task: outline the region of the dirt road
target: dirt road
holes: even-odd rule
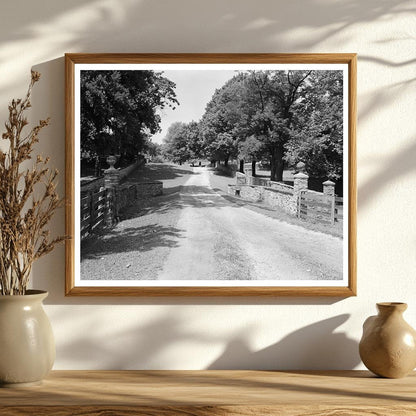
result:
[[[213,190],[210,185],[210,177],[213,173],[205,168],[194,168],[194,172],[199,174],[190,177],[180,193],[180,201],[184,208],[178,221],[177,228],[184,230],[178,245],[172,249],[158,278],[163,279],[243,279],[247,280],[290,279],[340,279],[342,275],[342,241],[337,238],[305,229],[298,226],[278,221],[229,202]],[[179,273],[172,273],[175,269]]]
[[[166,195],[146,206],[134,206],[129,209],[126,219],[118,224],[116,228],[86,249],[81,266],[82,278],[111,279],[206,280],[315,280],[320,279],[333,280],[342,278],[342,239],[281,221],[250,210],[223,197],[212,187],[213,172],[205,167],[196,167],[188,172],[182,170],[176,179],[170,179],[165,183]]]

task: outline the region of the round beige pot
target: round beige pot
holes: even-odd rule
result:
[[[47,297],[48,293],[44,291],[28,290],[25,295],[5,296],[0,296],[0,387],[18,387],[39,384],[52,368],[55,357],[55,344],[52,329],[48,318],[43,308],[42,301]]]
[[[363,335],[359,345],[359,350],[360,356],[363,362],[368,369],[377,375],[390,378],[400,378],[405,376],[411,372],[416,366],[416,332],[403,318],[402,314],[407,308],[407,304],[403,303],[377,303],[378,315],[369,317],[364,323],[363,328]]]

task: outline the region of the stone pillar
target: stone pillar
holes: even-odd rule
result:
[[[300,162],[297,163],[296,168],[297,172],[307,173],[306,172],[306,167],[305,163],[300,161]]]
[[[326,195],[331,196],[335,196],[335,183],[329,180],[323,182],[323,193]]]
[[[327,196],[331,203],[331,209],[330,216],[331,224],[334,224],[335,220],[335,183],[329,180],[323,182],[323,194]]]
[[[252,172],[251,163],[245,163],[244,166],[244,172],[246,179],[246,184],[248,185],[252,185],[253,183]]]
[[[298,173],[294,175],[294,184],[293,195],[291,211],[299,214],[300,201],[300,197],[301,191],[309,189],[308,188],[308,181],[309,177],[306,173],[300,172],[298,172]]]
[[[106,160],[110,167],[104,171],[104,186],[107,190],[106,201],[106,225],[110,227],[116,222],[117,213],[116,190],[120,182],[120,174],[119,170],[114,168],[114,164],[116,163],[117,159],[115,156],[109,155]]]
[[[106,160],[107,162],[110,166],[107,170],[104,170],[104,184],[106,189],[113,189],[117,187],[119,185],[120,181],[120,174],[119,170],[114,168],[114,165],[118,159],[114,156],[109,155]]]
[[[308,189],[308,181],[309,177],[306,173],[300,172],[294,175],[294,195],[298,196],[297,195],[301,192],[300,191]]]
[[[244,173],[236,172],[236,185],[245,185],[246,183],[246,175]]]
[[[245,163],[244,166],[244,172],[246,176],[251,176],[252,174],[252,170],[251,163]]]

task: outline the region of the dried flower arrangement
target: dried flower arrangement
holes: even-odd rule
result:
[[[49,159],[38,155],[31,168],[26,169],[22,166],[32,159],[33,147],[39,141],[38,136],[40,131],[49,124],[49,119],[42,120],[24,136],[23,131],[28,122],[24,114],[27,109],[31,107],[30,99],[33,87],[40,77],[39,72],[31,71],[31,80],[26,97],[22,99],[13,100],[9,106],[9,117],[5,124],[6,130],[2,135],[3,139],[9,141],[7,151],[0,150],[0,295],[24,295],[28,285],[33,262],[42,256],[52,251],[56,244],[64,240],[64,236],[50,238],[50,234],[46,227],[57,208],[61,206],[63,201],[58,196],[56,189],[56,179],[59,171],[52,172],[47,166]]]

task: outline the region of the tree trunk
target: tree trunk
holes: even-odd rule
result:
[[[239,172],[244,173],[244,159],[240,159],[239,164]]]
[[[273,147],[271,153],[271,175],[270,180],[278,182],[283,180],[283,176],[284,164],[283,157],[284,153],[283,149],[283,145],[278,144]]]
[[[224,161],[224,166],[228,166],[229,158],[229,156],[227,156]]]
[[[256,162],[254,159],[252,162],[252,176],[255,177],[256,175]]]

